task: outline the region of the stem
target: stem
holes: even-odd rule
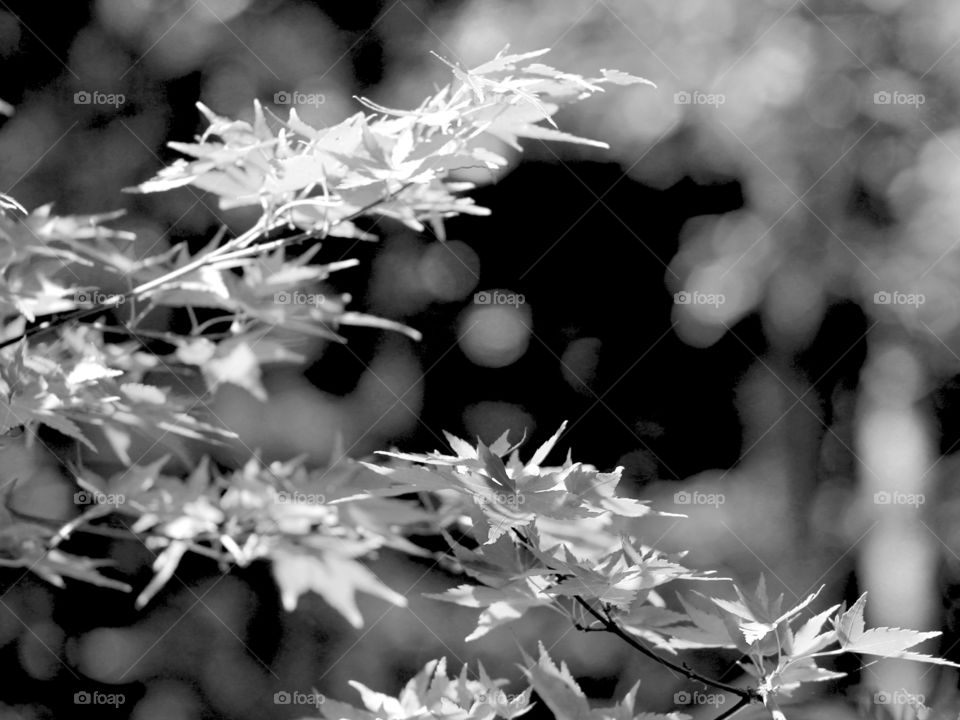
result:
[[[261,233],[274,229],[281,225],[272,225],[264,228],[258,223],[255,227],[212,251],[162,276],[146,282],[122,294],[117,294],[112,302],[102,303],[90,308],[82,309],[42,323],[26,330],[18,336],[0,341],[0,350],[23,340],[73,321],[78,321],[116,307],[126,301],[153,290],[224,258],[247,248]],[[355,220],[383,203],[394,198],[416,183],[407,182],[397,189],[388,193],[383,197],[371,202],[338,221],[335,225]],[[301,233],[290,238],[273,241],[272,245],[281,246],[296,244],[310,238],[317,236],[317,230]],[[255,251],[249,254],[258,254],[266,250],[262,246],[252,245]]]
[[[726,684],[704,676],[684,665],[678,665],[658,655],[641,644],[634,638],[628,634],[613,620],[594,609],[592,605],[578,595],[573,598],[588,612],[601,623],[604,629],[622,639],[639,652],[659,663],[688,678],[727,692],[737,695],[741,700],[736,709],[752,702],[758,701],[760,697],[756,690],[752,688],[745,689]],[[733,712],[729,712],[720,717],[727,717]]]
[[[732,716],[741,709],[751,703],[751,699],[741,697],[740,701],[717,717],[715,720],[724,720]]]

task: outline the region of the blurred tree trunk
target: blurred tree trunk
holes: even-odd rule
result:
[[[858,549],[858,574],[862,590],[869,591],[868,625],[930,629],[939,629],[936,542],[925,526],[927,511],[924,499],[931,496],[927,474],[936,457],[930,410],[919,402],[928,378],[915,348],[904,338],[879,332],[873,339],[862,374],[856,421],[855,447],[861,492],[860,505],[865,515],[865,534]],[[927,695],[935,676],[925,665],[884,659],[863,672],[863,683],[872,690],[904,690]]]

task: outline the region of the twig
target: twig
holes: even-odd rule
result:
[[[81,320],[117,307],[127,301],[151,291],[213,263],[221,261],[226,257],[239,257],[247,254],[254,255],[269,250],[262,245],[251,245],[256,236],[280,225],[263,228],[258,223],[256,227],[210,252],[162,276],[146,282],[124,293],[114,295],[110,302],[101,303],[89,308],[77,310],[73,312],[39,324],[14,337],[0,341],[0,350],[26,339],[68,323]],[[355,220],[382,204],[394,198],[416,183],[408,182],[383,197],[371,202],[338,221],[335,225]],[[274,247],[289,246],[317,236],[319,232],[315,230],[302,233],[270,243]],[[325,231],[323,238],[329,233]]]
[[[741,688],[726,684],[699,674],[685,665],[678,665],[658,655],[640,643],[634,638],[625,632],[615,621],[599,612],[581,596],[577,595],[573,598],[589,613],[600,622],[605,630],[619,637],[640,653],[690,679],[736,695],[741,698],[743,706],[760,700],[760,694],[753,688]]]

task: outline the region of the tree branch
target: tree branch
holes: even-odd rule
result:
[[[737,708],[760,700],[760,694],[753,688],[740,688],[703,676],[685,665],[678,665],[656,654],[627,633],[612,619],[599,612],[581,596],[577,595],[573,598],[589,613],[600,622],[606,631],[619,637],[640,653],[657,662],[690,679],[704,684],[736,695],[742,699]],[[729,712],[720,717],[727,717],[733,712]]]
[[[0,350],[23,340],[71,322],[82,320],[114,308],[135,297],[149,292],[206,266],[223,260],[227,257],[233,258],[248,255],[256,255],[278,247],[294,245],[317,236],[317,230],[303,232],[293,236],[274,241],[266,245],[250,245],[262,231],[269,231],[275,227],[260,228],[259,222],[257,226],[199,258],[162,276],[146,282],[122,294],[116,294],[111,302],[101,303],[89,308],[83,308],[41,323],[24,331],[20,335],[0,341]],[[383,197],[371,202],[336,222],[333,226],[346,222],[351,222],[366,214],[380,205],[395,198],[416,183],[407,182],[397,189],[388,193]],[[325,231],[323,238],[329,233]]]

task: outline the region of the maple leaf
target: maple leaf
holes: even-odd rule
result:
[[[764,576],[762,574],[756,590],[752,597],[748,597],[734,584],[734,589],[738,599],[707,598],[715,605],[723,611],[723,618],[725,622],[737,628],[748,648],[758,649],[765,654],[771,651],[777,651],[783,641],[769,636],[776,631],[786,632],[786,624],[817,598],[823,586],[786,612],[780,613],[783,597],[770,601],[767,596]]]
[[[35,523],[17,521],[0,526],[0,567],[18,567],[30,571],[59,588],[65,588],[64,578],[77,579],[97,586],[129,592],[131,588],[128,584],[100,574],[100,568],[110,565],[109,561],[92,559],[67,553],[52,545],[56,532],[52,529]]]
[[[485,635],[491,630],[502,625],[519,619],[531,608],[541,606],[550,606],[553,601],[551,597],[543,592],[531,578],[523,578],[496,588],[468,585],[462,585],[439,594],[425,594],[427,598],[454,603],[462,606],[483,609],[479,616],[477,626],[465,639],[469,642]]]
[[[681,625],[665,626],[662,632],[687,643],[689,647],[737,647],[740,638],[733,632],[723,618],[710,604],[708,598],[698,594],[693,594],[686,596],[678,595],[678,599],[693,626]]]
[[[847,673],[831,671],[816,665],[813,659],[808,657],[798,659],[783,657],[780,661],[776,669],[765,679],[760,688],[761,693],[766,696],[778,695],[784,697],[789,697],[802,683],[813,682],[824,682],[845,677]]]
[[[836,631],[821,632],[825,623],[838,609],[840,605],[834,605],[829,608],[807,620],[798,630],[794,632],[786,648],[791,657],[800,657],[818,652],[832,643],[837,641]]]
[[[929,655],[909,651],[910,648],[927,640],[941,635],[940,631],[930,632],[920,632],[906,629],[882,627],[865,631],[864,614],[867,593],[864,593],[849,610],[839,614],[833,622],[840,645],[846,651],[892,658],[911,660],[960,668],[959,664]]]
[[[396,697],[375,691],[356,681],[350,681],[350,685],[359,692],[365,709],[360,709],[338,701],[328,699],[319,708],[327,720],[425,720],[429,718],[448,718],[452,720],[490,720],[495,717],[514,718],[524,714],[531,708],[529,689],[509,701],[499,687],[507,681],[491,679],[481,665],[478,679],[468,679],[466,664],[457,679],[448,677],[445,658],[428,662],[421,671],[407,683]]]
[[[660,720],[688,720],[690,716],[679,713],[672,713],[664,715],[652,713],[636,713],[635,704],[639,683],[635,684],[620,703],[610,708],[591,708],[586,696],[563,661],[558,665],[552,660],[541,642],[539,646],[539,657],[535,661],[524,653],[524,666],[520,667],[528,678],[532,686],[557,720]]]
[[[280,589],[283,604],[289,613],[295,610],[300,596],[309,591],[315,592],[342,615],[355,628],[363,627],[363,619],[357,606],[355,596],[358,591],[376,596],[399,607],[406,607],[406,598],[387,587],[368,569],[355,559],[332,552],[324,553],[311,553],[292,543],[282,542],[275,545],[270,551],[274,576]]]

